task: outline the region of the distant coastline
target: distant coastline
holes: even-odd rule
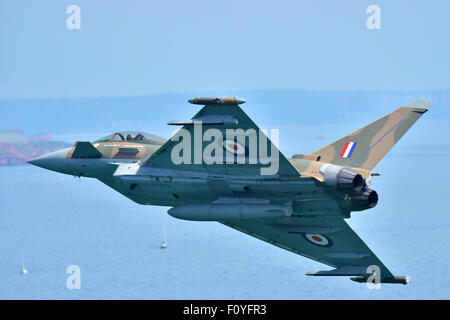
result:
[[[28,161],[38,156],[63,148],[70,146],[70,144],[59,141],[52,141],[52,138],[50,134],[46,133],[33,136],[26,136],[21,130],[18,129],[14,130],[0,130],[0,166],[19,165],[23,165]]]

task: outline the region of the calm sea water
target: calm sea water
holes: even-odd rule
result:
[[[381,290],[370,290],[363,284],[354,283],[347,278],[322,278],[304,276],[307,271],[330,268],[270,245],[214,222],[192,222],[177,220],[167,215],[167,208],[137,205],[94,179],[78,179],[27,165],[0,168],[0,298],[5,299],[317,299],[417,299],[449,298],[450,261],[448,245],[450,237],[450,216],[448,192],[450,148],[447,141],[448,123],[424,121],[407,134],[407,139],[394,148],[377,168],[383,175],[375,178],[373,187],[381,195],[377,208],[363,212],[355,213],[350,221],[351,225],[394,274],[411,275],[413,282],[409,285],[382,285]],[[78,265],[81,270],[81,290],[66,289],[67,268],[71,265]],[[169,247],[165,250],[160,249],[163,225],[167,228]],[[294,137],[284,143],[285,149],[295,152],[300,149]],[[21,249],[24,253],[25,266],[30,274],[21,275]],[[317,147],[324,143],[311,140]]]

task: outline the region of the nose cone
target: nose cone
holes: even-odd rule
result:
[[[41,167],[45,169],[64,173],[66,156],[70,148],[67,148],[56,151],[40,156],[27,162],[33,165]]]

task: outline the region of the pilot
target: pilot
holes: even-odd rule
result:
[[[135,140],[144,140],[144,136],[140,133],[136,135]]]
[[[126,137],[126,138],[128,141],[133,140],[134,140],[133,136],[130,134],[129,133]]]

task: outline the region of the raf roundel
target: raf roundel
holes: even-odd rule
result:
[[[245,148],[240,144],[232,140],[225,140],[223,143],[224,148],[228,151],[234,154],[240,155],[245,153]]]
[[[318,246],[324,247],[328,247],[332,246],[332,240],[327,237],[323,235],[319,234],[315,234],[305,233],[307,234],[303,234],[304,238],[311,243]]]

